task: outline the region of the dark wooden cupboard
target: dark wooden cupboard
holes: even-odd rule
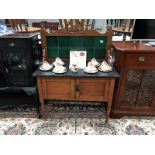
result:
[[[0,87],[5,87],[3,86],[12,87],[33,86],[34,84],[34,79],[32,76],[32,74],[36,68],[39,64],[39,62],[41,55],[41,51],[39,47],[38,40],[38,33],[14,33],[16,34],[5,35],[0,37],[0,75],[4,78],[0,78],[1,83]],[[4,86],[3,82],[4,83],[6,84]]]
[[[31,76],[40,63],[41,55],[41,47],[38,42],[38,37],[39,33],[14,33],[12,34],[11,34],[0,36],[0,108],[4,106],[24,105],[25,104],[29,105],[30,104],[35,104],[38,112],[38,106],[37,91],[35,79]]]
[[[115,63],[118,72],[119,72],[120,76],[119,80],[116,84],[116,88],[115,91],[111,116],[115,117],[119,117],[127,115],[155,115],[155,48],[150,46],[138,43],[126,42],[115,42],[117,43],[113,43],[113,51],[115,55],[116,62]]]

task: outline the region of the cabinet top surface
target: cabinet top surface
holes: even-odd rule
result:
[[[83,71],[84,70],[79,69],[78,72],[75,73],[68,69],[68,71],[66,73],[60,74],[53,73],[52,71],[40,71],[38,68],[33,74],[33,76],[36,77],[76,77],[74,78],[79,77],[84,77],[88,78],[86,77],[91,78],[91,77],[94,78],[118,78],[119,76],[119,75],[115,69],[113,68],[114,69],[110,72],[103,73],[103,72],[98,71],[97,73],[93,74],[88,74]]]
[[[2,38],[30,38],[35,36],[39,34],[40,33],[37,32],[33,33],[15,33],[6,35],[0,36],[0,40]]]
[[[154,52],[155,54],[155,47],[152,47],[148,45],[142,44],[144,43],[140,43],[126,42],[113,42],[112,44],[115,49],[119,51],[126,52],[143,52],[147,51],[150,52]]]

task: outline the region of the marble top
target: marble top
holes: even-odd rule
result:
[[[118,78],[119,76],[119,75],[114,67],[113,70],[110,72],[104,72],[98,71],[98,72],[93,74],[85,73],[83,70],[79,69],[78,72],[74,73],[76,72],[72,72],[69,68],[67,71],[67,72],[60,74],[55,73],[51,71],[42,71],[38,69],[33,73],[33,76],[36,77],[76,77],[74,78],[79,77],[84,77],[99,78]]]

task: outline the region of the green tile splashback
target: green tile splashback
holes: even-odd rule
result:
[[[76,36],[74,37],[70,37],[68,38],[70,42],[70,47],[72,48],[76,47],[75,48],[79,47],[83,47],[83,37],[80,37]]]
[[[70,40],[69,39],[65,39],[67,38],[62,36],[61,37],[55,37],[57,38],[59,38],[59,46],[62,47],[69,47],[70,45]],[[54,37],[52,37],[54,38],[56,38]],[[56,40],[57,40],[58,39],[56,39]]]
[[[98,59],[104,59],[106,54],[107,41],[107,37],[105,36],[46,36],[47,50],[47,54],[48,58],[50,58],[54,59],[57,57],[59,57],[63,59],[69,59],[69,51],[73,51],[74,50],[78,51],[85,50],[87,51],[87,59],[90,59],[94,57]]]
[[[58,43],[58,37],[48,37],[46,38],[47,46],[48,47],[58,47],[59,46]]]

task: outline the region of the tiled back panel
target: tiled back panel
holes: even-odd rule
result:
[[[69,52],[73,50],[74,51],[80,51],[82,50],[87,51],[87,59],[90,59],[94,57],[97,59],[104,59],[106,54],[107,38],[106,36],[48,36],[46,37],[47,49],[47,57],[53,59],[54,59],[57,57],[59,57],[63,59],[69,59]]]

